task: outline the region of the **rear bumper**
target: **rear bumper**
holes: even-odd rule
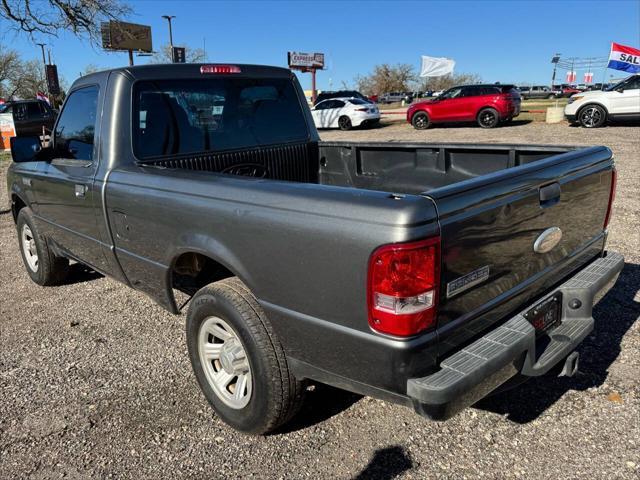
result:
[[[596,260],[542,299],[550,297],[558,292],[562,292],[562,308],[561,323],[538,337],[534,328],[523,316],[531,305],[502,325],[446,359],[440,364],[440,370],[426,377],[408,379],[407,392],[413,403],[415,410],[422,415],[437,420],[443,420],[449,418],[462,409],[476,402],[518,373],[528,376],[537,376],[545,373],[571,353],[577,346],[593,329],[592,308],[614,284],[624,264],[624,258],[619,253],[609,252],[607,256]],[[571,301],[573,308],[569,307]]]

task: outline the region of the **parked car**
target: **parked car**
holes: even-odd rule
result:
[[[444,90],[437,90],[432,92],[432,97],[438,97],[444,93]]]
[[[514,85],[468,85],[453,87],[434,99],[412,104],[407,111],[407,121],[417,129],[425,129],[435,123],[456,122],[477,122],[482,128],[490,128],[498,126],[500,122],[509,121],[520,114],[521,97]]]
[[[344,90],[340,91],[324,91],[319,94],[316,99],[315,105],[325,100],[333,98],[357,98],[369,103],[373,103],[373,100],[372,100],[359,92],[354,90]]]
[[[570,123],[578,123],[585,128],[595,128],[603,126],[610,120],[640,120],[640,74],[633,75],[604,91],[591,91],[578,93],[571,96],[564,112],[567,119]]]
[[[407,103],[411,103],[413,99],[412,94],[407,92],[390,92],[379,95],[378,99],[378,103],[398,103],[403,101]]]
[[[569,98],[571,95],[582,92],[578,89],[573,85],[565,84],[563,84],[559,86],[558,85],[557,90],[560,98]]]
[[[45,102],[40,100],[22,100],[20,101],[11,101],[0,105],[0,113],[12,113],[15,128],[17,136],[25,136],[42,135],[43,127],[47,133],[51,131],[55,122],[58,113]]]
[[[539,99],[543,98],[548,99],[554,98],[560,96],[560,91],[552,89],[551,87],[545,86],[520,86],[522,87],[517,87],[523,100],[535,99]]]
[[[373,104],[362,100],[358,98],[335,98],[322,101],[315,105],[311,110],[316,128],[339,128],[342,130],[348,130],[353,127],[373,125],[379,122],[380,118],[380,114],[378,108]]]
[[[446,419],[495,390],[557,369],[569,377],[578,369],[577,345],[594,330],[593,306],[612,285],[625,263],[621,255],[605,249],[615,185],[612,150],[600,146],[580,147],[467,144],[320,142],[301,88],[289,69],[249,65],[170,64],[129,67],[88,74],[73,83],[55,126],[52,145],[41,149],[38,137],[14,137],[11,141],[13,161],[7,172],[8,191],[26,274],[40,286],[63,282],[73,259],[144,293],[175,315],[180,313],[174,292],[187,294],[186,345],[197,382],[219,418],[238,430],[256,434],[268,432],[289,421],[300,407],[309,380],[402,404],[429,418]],[[223,97],[219,121],[202,123],[194,113]],[[154,338],[136,339],[159,356]]]

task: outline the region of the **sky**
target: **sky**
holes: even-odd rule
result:
[[[168,27],[161,15],[175,15],[173,22],[173,44],[205,49],[208,62],[249,63],[286,66],[288,51],[325,53],[326,70],[318,73],[318,89],[354,88],[354,77],[368,74],[377,63],[410,63],[419,69],[421,55],[453,58],[456,62],[455,73],[478,73],[485,82],[550,84],[552,72],[551,57],[558,52],[564,57],[607,57],[611,41],[640,48],[640,0],[618,1],[455,1],[249,1],[134,1],[127,2],[134,12],[127,20],[151,26],[154,50],[168,43]],[[127,65],[127,53],[110,53],[63,32],[58,38],[39,38],[47,44],[60,73],[70,84],[89,64],[106,68]],[[25,58],[41,58],[40,51],[25,34],[15,34],[4,21],[0,19],[0,45],[18,50]],[[595,71],[595,81],[624,76],[623,72],[600,69]],[[298,74],[304,88],[310,88],[310,74]],[[148,63],[148,58],[135,57],[136,64]]]

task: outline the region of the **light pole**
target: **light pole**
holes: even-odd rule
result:
[[[43,73],[44,87],[46,91],[48,96],[50,95],[48,89],[48,87],[46,77],[46,66],[47,66],[45,54],[45,50],[44,48],[46,44],[44,43],[37,43],[35,44],[41,47],[41,48],[43,63]]]
[[[173,18],[177,18],[175,16],[167,15],[162,15],[162,18],[166,19],[168,22],[169,32],[170,50],[171,60],[173,64],[174,62],[173,48],[172,29],[172,24],[171,22]]]

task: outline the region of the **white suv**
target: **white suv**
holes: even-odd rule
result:
[[[595,128],[603,126],[609,120],[636,120],[640,119],[640,74],[636,74],[603,91],[588,91],[575,94],[571,97],[564,111],[565,116],[570,123],[578,122],[585,128]]]

